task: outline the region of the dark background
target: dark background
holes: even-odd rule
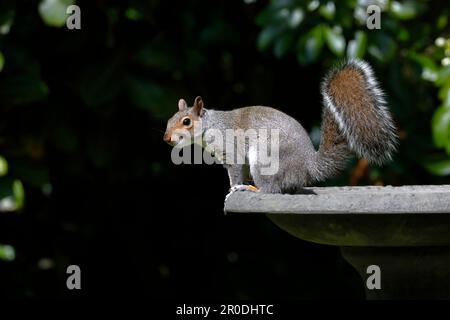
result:
[[[221,166],[171,164],[170,148],[162,139],[167,119],[177,110],[177,100],[183,96],[191,104],[196,95],[202,95],[207,108],[227,110],[248,105],[271,105],[298,119],[310,133],[319,129],[321,110],[320,81],[329,67],[346,56],[362,57],[371,63],[386,92],[400,134],[401,144],[393,162],[383,167],[369,166],[364,160],[352,159],[343,174],[323,185],[410,184],[435,184],[448,182],[450,141],[447,93],[450,83],[449,69],[443,61],[450,53],[450,41],[441,44],[434,39],[448,35],[448,4],[442,1],[410,1],[400,9],[389,6],[382,12],[382,29],[371,31],[353,15],[365,1],[336,1],[334,12],[327,1],[318,1],[318,7],[307,9],[311,1],[234,1],[76,1],[81,9],[81,30],[68,30],[57,6],[68,6],[64,1],[3,1],[0,6],[0,158],[0,199],[13,199],[13,208],[0,207],[0,292],[1,298],[58,299],[113,297],[201,299],[243,298],[344,299],[363,299],[363,289],[358,274],[341,258],[337,248],[301,241],[280,230],[263,216],[223,216],[223,202],[229,186],[226,172]],[[69,291],[66,287],[66,267],[71,264],[80,265],[82,273],[82,291]],[[296,10],[304,10],[304,19],[298,26],[288,18]],[[358,51],[353,54],[348,51],[349,42],[356,39]]]

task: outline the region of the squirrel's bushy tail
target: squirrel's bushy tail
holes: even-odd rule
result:
[[[324,99],[322,133],[322,140],[317,155],[314,174],[321,178],[325,178],[343,167],[349,150],[373,163],[381,164],[390,159],[396,148],[397,142],[396,128],[386,104],[383,93],[380,88],[371,68],[367,63],[361,60],[349,60],[329,72],[322,84],[321,91]]]

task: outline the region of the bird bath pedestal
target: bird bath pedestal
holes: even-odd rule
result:
[[[343,257],[358,271],[366,288],[366,299],[450,299],[450,185],[436,186],[370,187],[341,187],[305,188],[305,193],[296,195],[266,194],[247,192],[235,192],[225,202],[225,213],[236,214],[265,214],[268,218],[282,229],[300,239],[321,244],[339,246]],[[367,268],[372,265],[379,266],[381,277],[381,289],[369,289],[366,285],[366,280],[371,274],[367,272]]]

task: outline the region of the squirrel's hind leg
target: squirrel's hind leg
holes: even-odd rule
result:
[[[250,168],[251,175],[254,181],[256,187],[263,193],[282,193],[281,187],[277,182],[277,174],[267,175],[265,175],[261,174],[260,167],[257,165],[251,165]]]
[[[282,167],[276,173],[267,175],[262,174],[259,165],[251,166],[251,174],[257,188],[263,193],[271,193],[294,194],[300,193],[304,186],[305,177],[302,173],[304,168],[299,167],[302,163],[289,163]]]

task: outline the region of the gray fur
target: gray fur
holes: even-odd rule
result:
[[[260,166],[247,164],[243,166],[232,164],[224,164],[228,170],[231,184],[242,184],[247,176],[243,173],[239,173],[239,170],[245,170],[245,166],[249,166],[249,170],[254,183],[262,192],[271,193],[296,192],[310,180],[309,174],[309,168],[314,166],[315,157],[316,152],[307,133],[301,125],[295,119],[280,111],[269,107],[257,106],[253,106],[227,111],[206,110],[202,119],[202,127],[204,131],[211,129],[219,129],[224,132],[227,129],[235,129],[238,122],[240,124],[239,129],[247,130],[248,129],[280,129],[279,170],[275,175],[264,175],[260,174]],[[246,152],[248,152],[248,147],[249,143],[246,139]],[[203,142],[208,145],[208,141]],[[215,151],[218,152],[225,150]]]

